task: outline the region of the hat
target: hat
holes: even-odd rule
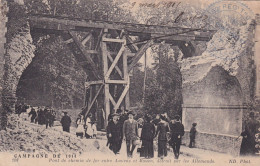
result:
[[[179,120],[180,120],[180,116],[178,115],[177,114],[174,118],[174,119]]]
[[[249,117],[254,118],[254,112],[250,112],[249,115]]]
[[[121,109],[117,109],[116,112],[117,113],[122,113],[122,110]]]
[[[150,115],[146,114],[145,117],[144,117],[147,122],[150,122],[151,120],[151,119]]]
[[[115,113],[111,114],[112,117],[117,116],[121,116],[119,114]]]
[[[135,115],[133,111],[129,111],[127,114],[127,115],[132,114],[134,116]]]

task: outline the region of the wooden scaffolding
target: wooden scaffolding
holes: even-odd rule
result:
[[[185,57],[195,56],[200,52],[195,41],[209,41],[215,32],[212,30],[194,29],[178,27],[172,27],[153,25],[134,24],[118,22],[98,21],[80,19],[63,17],[58,17],[38,15],[29,16],[29,20],[32,32],[39,32],[54,33],[60,35],[64,38],[64,42],[70,46],[78,62],[88,74],[88,78],[85,84],[85,97],[83,113],[87,115],[91,110],[96,112],[98,117],[103,118],[100,122],[101,128],[106,127],[107,123],[108,115],[118,108],[123,107],[128,110],[130,105],[129,96],[129,90],[130,84],[129,73],[140,59],[146,50],[156,42],[160,42],[164,41],[180,48]],[[79,32],[84,32],[88,34],[84,38],[80,38]],[[86,43],[90,44],[87,50]]]

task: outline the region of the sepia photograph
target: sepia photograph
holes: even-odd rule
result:
[[[0,166],[79,166],[83,165],[98,166],[142,166],[195,165],[260,166],[260,1],[256,0],[0,0]]]

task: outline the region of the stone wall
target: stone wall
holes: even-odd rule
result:
[[[222,153],[226,153],[230,154],[234,156],[239,156],[240,151],[240,147],[242,140],[242,139],[235,136],[229,135],[214,134],[198,132],[196,136],[195,143],[195,147],[198,147],[203,149],[210,150]],[[183,136],[182,143],[183,144],[187,146],[189,145],[190,140],[189,135],[189,131],[185,131],[185,135]]]
[[[7,29],[6,27],[6,23],[8,19],[6,14],[8,11],[7,3],[5,0],[1,0],[0,3],[0,130],[5,129],[7,119],[6,115],[6,111],[3,109],[2,100],[2,94],[3,86],[4,78],[3,80],[4,70],[4,62],[5,64],[4,56],[6,52],[5,45],[6,47],[6,33]]]
[[[230,135],[239,136],[242,131],[242,123],[243,109],[245,109],[245,107],[233,106],[226,106],[216,107],[210,106],[188,105],[190,106],[184,105],[183,108],[183,122],[185,129],[186,130],[190,130],[192,123],[196,122],[197,124],[197,130],[204,133],[214,133]]]
[[[183,121],[186,131],[189,131],[193,122],[198,123],[197,129],[198,129],[197,141],[196,146],[199,148],[238,155],[241,141],[236,139],[240,134],[243,129],[243,123],[244,117],[248,112],[248,108],[254,99],[255,87],[255,77],[254,72],[255,70],[253,46],[254,48],[254,33],[255,25],[253,21],[237,30],[238,34],[238,38],[233,40],[234,44],[222,39],[228,38],[232,38],[232,33],[223,31],[224,32],[218,31],[207,45],[207,49],[201,56],[184,59],[182,63],[183,89]],[[184,144],[188,145],[189,141],[188,133],[186,133],[183,140]]]
[[[16,100],[16,91],[19,80],[23,72],[26,68],[31,62],[34,55],[35,46],[32,43],[32,37],[31,37],[29,24],[27,20],[26,13],[26,9],[21,1],[8,1],[9,12],[8,13],[7,31],[6,38],[7,36],[6,50],[5,57],[4,55],[5,63],[4,83],[3,90],[3,105],[7,111],[13,112]]]

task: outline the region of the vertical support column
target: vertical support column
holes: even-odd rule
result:
[[[123,54],[123,65],[124,79],[126,81],[129,83],[130,82],[128,70],[127,61],[127,54]],[[125,101],[125,109],[129,110],[130,104],[129,89],[127,93],[126,92]]]
[[[105,80],[104,91],[104,104],[105,116],[105,120],[104,127],[106,127],[108,123],[108,116],[110,113],[110,109],[109,92],[109,85]],[[105,36],[108,31],[109,30],[105,29],[104,32],[105,33],[102,38],[101,46],[102,52],[103,69],[103,72],[104,76],[105,76],[108,70],[108,59],[107,46],[105,42],[103,41],[103,37],[105,37]]]
[[[256,19],[255,36],[255,42],[254,57],[256,68],[256,90],[255,95],[258,101],[259,99],[260,101],[260,15],[258,15],[260,14],[256,15]]]

